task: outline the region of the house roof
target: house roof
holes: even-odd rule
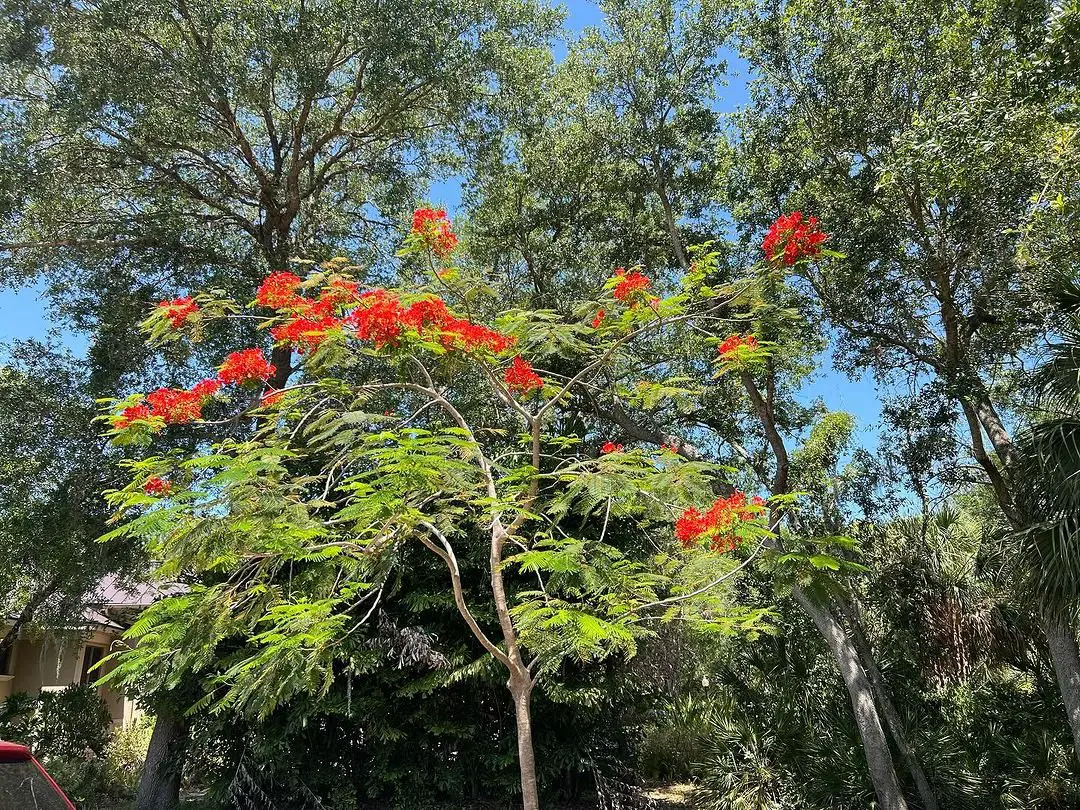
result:
[[[105,610],[109,608],[145,608],[161,597],[179,593],[182,589],[177,585],[162,587],[148,583],[124,581],[114,575],[107,575],[100,582],[90,603]]]
[[[115,575],[107,575],[101,579],[95,589],[87,600],[87,605],[82,612],[82,627],[97,627],[113,630],[124,630],[129,626],[139,612],[160,598],[182,592],[184,588],[178,585],[170,585],[160,586],[148,583],[123,580]],[[5,616],[0,613],[0,628],[5,624]],[[11,622],[15,620],[15,616],[7,616],[6,621]]]

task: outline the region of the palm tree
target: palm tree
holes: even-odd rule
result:
[[[1027,519],[1025,528],[1012,533],[1017,541],[1016,570],[1021,586],[1033,597],[1045,619],[1043,625],[1076,745],[1080,752],[1080,658],[1075,641],[1075,624],[1080,586],[1080,287],[1074,279],[1054,274],[1046,280],[1047,295],[1059,316],[1056,331],[1059,340],[1048,348],[1048,356],[1034,372],[1035,408],[1031,425],[1017,437],[1016,491],[1018,507]]]

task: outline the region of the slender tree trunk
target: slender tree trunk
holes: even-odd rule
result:
[[[172,810],[179,806],[179,793],[188,735],[187,725],[183,718],[168,711],[162,711],[157,717],[141,775],[137,797],[137,810]]]
[[[860,663],[857,652],[848,635],[830,610],[814,601],[805,591],[796,586],[792,594],[813,621],[823,636],[838,665],[850,698],[880,810],[908,810],[896,773],[887,738],[879,717],[870,683]]]
[[[1074,741],[1074,752],[1080,762],[1080,650],[1071,624],[1061,612],[1046,608],[1043,612],[1043,627],[1047,640],[1053,665]]]
[[[540,806],[531,725],[531,696],[533,685],[530,675],[526,670],[523,674],[511,675],[509,686],[514,702],[521,786],[522,790],[523,810],[539,810]]]
[[[878,705],[885,719],[889,731],[918,791],[923,810],[939,810],[939,806],[933,789],[925,772],[922,768],[909,741],[899,714],[890,696],[884,677],[876,663],[872,648],[868,640],[861,630],[855,610],[842,602],[838,602],[839,609],[848,619],[850,634],[864,670],[869,679]]]

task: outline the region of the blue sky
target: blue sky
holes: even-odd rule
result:
[[[871,449],[877,446],[880,408],[874,385],[869,376],[853,381],[833,369],[830,357],[822,358],[822,368],[804,390],[804,398],[808,401],[821,397],[830,410],[844,410],[853,414],[860,422],[859,443]],[[54,337],[75,351],[85,351],[85,342],[80,336],[60,333],[58,325],[49,321],[42,295],[42,286],[0,291],[0,343],[31,338],[46,339],[50,329],[57,329]],[[746,70],[744,64],[729,55],[729,83],[718,107],[723,113],[732,111],[746,101]],[[596,3],[572,0],[566,4],[568,13],[567,28],[572,32],[581,31],[584,27],[602,24],[602,17]],[[431,192],[432,201],[452,209],[460,196],[455,182],[449,181],[437,185]],[[565,53],[565,46],[556,50],[560,59]]]

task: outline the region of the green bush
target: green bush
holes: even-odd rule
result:
[[[145,717],[125,729],[112,730],[108,708],[95,689],[83,686],[73,686],[61,691],[44,693],[36,697],[19,692],[0,704],[0,738],[28,745],[68,795],[83,808],[114,807],[117,800],[134,796],[153,726],[153,718]]]
[[[127,796],[135,794],[153,729],[154,719],[149,716],[143,716],[127,727],[115,731],[105,751],[103,781],[109,795]]]

